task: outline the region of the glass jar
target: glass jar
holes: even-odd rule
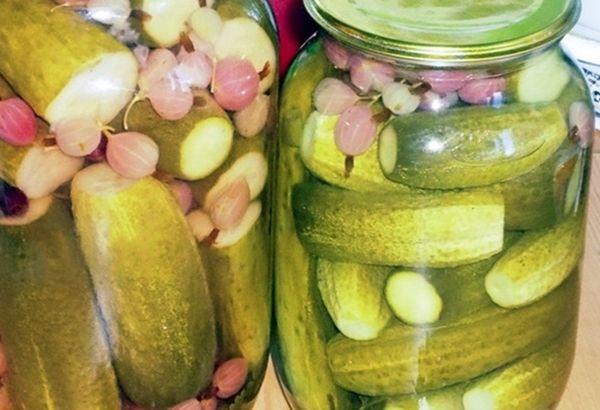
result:
[[[0,350],[1,409],[183,409],[250,408],[262,382],[267,362],[270,333],[272,289],[269,252],[270,162],[277,103],[277,35],[267,0],[143,0],[131,3],[126,0],[4,1],[0,2],[0,276]]]
[[[584,78],[556,44],[578,18],[578,1],[496,2],[492,1],[442,2],[331,0],[305,0],[305,5],[324,31],[306,45],[288,74],[282,97],[275,217],[275,299],[277,328],[274,352],[280,379],[295,409],[547,409],[557,404],[568,377],[573,355],[579,292],[579,265],[583,248],[585,213],[593,131],[593,110]]]

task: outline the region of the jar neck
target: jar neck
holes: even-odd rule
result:
[[[308,12],[328,35],[344,45],[358,52],[380,60],[393,61],[400,65],[419,67],[458,68],[464,69],[508,65],[517,65],[531,56],[542,52],[557,45],[575,24],[581,14],[581,7],[579,0],[575,2],[571,10],[545,29],[525,37],[516,38],[508,41],[478,45],[438,46],[397,41],[371,34],[346,24],[342,22],[320,9],[316,2],[312,0],[304,0]]]

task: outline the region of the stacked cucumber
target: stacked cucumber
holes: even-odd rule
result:
[[[0,408],[36,409],[207,408],[247,408],[257,394],[266,366],[270,335],[271,305],[268,228],[269,159],[277,100],[276,32],[266,0],[167,1],[125,0],[29,1],[7,0],[0,3],[0,270],[0,378]]]
[[[547,409],[559,400],[571,366],[578,299],[578,266],[582,254],[591,122],[589,96],[574,70],[557,49],[550,49],[516,66],[497,67],[488,71],[416,70],[397,66],[355,53],[330,39],[309,42],[292,68],[284,90],[281,119],[282,139],[278,176],[276,223],[276,304],[278,343],[276,350],[279,370],[299,409],[383,408],[388,409]],[[538,85],[541,72],[548,81]]]

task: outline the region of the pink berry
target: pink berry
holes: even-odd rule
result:
[[[187,87],[204,88],[208,87],[211,83],[213,72],[213,62],[207,55],[199,51],[195,51],[190,53],[180,54],[179,58],[180,64],[175,68],[174,73],[182,84]]]
[[[456,91],[462,88],[472,77],[470,74],[462,71],[440,70],[430,70],[421,72],[422,79],[430,85],[433,92],[440,94],[445,94]]]
[[[184,214],[188,213],[192,207],[194,202],[193,193],[190,185],[182,181],[174,180],[169,183],[169,187],[171,191],[174,195],[178,202]]]
[[[357,102],[359,98],[352,88],[342,81],[334,78],[324,78],[315,89],[313,96],[315,108],[322,114],[329,115],[339,115]]]
[[[209,211],[211,219],[217,229],[224,230],[235,227],[241,220],[246,212],[250,203],[250,188],[245,178],[241,177],[236,180],[223,190],[217,198],[211,205]]]
[[[162,79],[153,85],[148,92],[148,97],[152,106],[159,116],[166,120],[175,121],[181,119],[187,115],[193,106],[194,97],[192,92],[189,88],[182,85],[176,77],[171,76]]]
[[[213,84],[213,92],[216,100],[220,106],[229,111],[239,111],[251,104],[258,94],[260,81],[259,76],[252,64],[248,60],[230,57],[220,60],[217,64],[215,70]]]
[[[502,97],[502,93],[506,88],[506,80],[502,77],[494,77],[496,78],[479,79],[470,81],[463,87],[458,92],[460,99],[470,104],[477,105],[484,105],[492,103],[494,99]]]
[[[0,139],[13,146],[25,146],[31,144],[35,139],[37,131],[37,124],[35,115],[31,108],[20,98],[10,98],[0,102]]]
[[[178,63],[176,56],[169,50],[164,48],[160,48],[150,52],[146,60],[144,68],[140,72],[138,83],[142,93],[147,93],[155,84],[169,76],[170,73],[177,67]]]
[[[75,157],[82,157],[91,154],[100,145],[102,136],[102,126],[93,120],[84,118],[76,118],[78,119],[65,120],[61,121],[54,125],[54,132],[57,144],[63,153]]]
[[[348,70],[349,68],[351,53],[337,42],[331,39],[326,39],[324,43],[325,51],[326,55],[329,60],[334,66],[336,68],[344,70]]]
[[[362,154],[368,150],[375,140],[377,133],[377,125],[373,117],[370,107],[363,105],[358,105],[348,109],[340,116],[335,129],[335,142],[341,152],[348,156],[357,156]]]
[[[246,382],[248,375],[248,363],[246,359],[242,358],[236,358],[227,361],[218,367],[213,377],[213,384],[217,391],[216,396],[222,399],[227,399],[238,393],[242,388]]]
[[[125,178],[136,179],[142,178],[150,175],[154,173],[158,162],[159,154],[159,149],[152,139],[143,134],[135,132],[126,132],[113,135],[109,140],[107,150],[107,159],[109,164],[113,170]]]
[[[384,86],[394,81],[395,77],[395,70],[393,66],[389,64],[365,58],[355,55],[350,58],[350,74],[352,84],[358,88],[361,92],[366,93],[372,90],[382,91]]]

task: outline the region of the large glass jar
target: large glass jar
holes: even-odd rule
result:
[[[277,329],[274,350],[279,376],[295,409],[393,409],[540,410],[556,406],[567,380],[573,355],[579,290],[579,265],[583,248],[585,212],[593,130],[593,111],[584,78],[556,44],[576,20],[580,8],[576,0],[418,2],[414,1],[306,0],[305,4],[324,32],[305,45],[287,77],[282,98],[275,216],[275,297]]]
[[[266,369],[270,336],[272,283],[270,267],[270,161],[277,106],[277,34],[267,0],[142,0],[131,3],[127,0],[4,0],[0,1],[0,249],[0,377],[0,409],[50,409],[73,410],[251,408]]]

